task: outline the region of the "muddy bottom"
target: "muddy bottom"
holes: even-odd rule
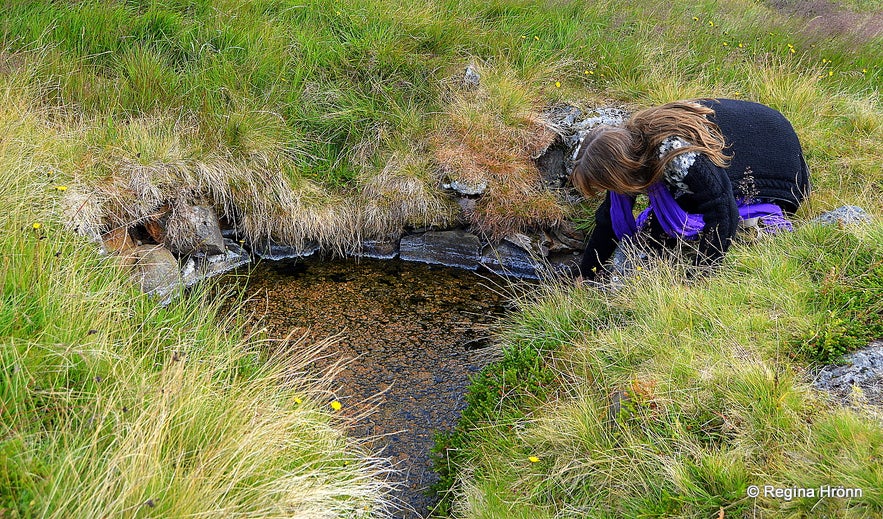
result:
[[[263,262],[254,269],[246,285],[246,296],[252,299],[245,308],[260,316],[274,338],[284,338],[292,332],[308,334],[308,341],[339,335],[339,340],[315,368],[319,372],[342,359],[351,359],[336,378],[337,397],[352,414],[376,401],[376,412],[354,424],[353,435],[373,438],[371,447],[390,458],[405,480],[396,497],[413,509],[399,513],[404,518],[423,517],[430,512],[437,500],[426,492],[438,478],[431,468],[430,455],[434,432],[453,428],[464,405],[464,394],[470,377],[492,360],[494,348],[490,347],[491,328],[505,311],[506,299],[497,286],[499,278],[484,278],[471,272],[399,261],[355,260],[326,261],[311,260]]]

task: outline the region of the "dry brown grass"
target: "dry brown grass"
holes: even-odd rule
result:
[[[442,194],[438,188],[439,180],[432,174],[432,166],[429,160],[413,154],[398,153],[392,157],[382,171],[378,172],[365,173],[360,180],[361,188],[361,227],[367,237],[378,238],[395,237],[404,227],[445,226],[454,219],[454,204]]]
[[[517,231],[558,225],[565,216],[565,208],[542,185],[541,175],[534,161],[556,138],[555,128],[541,116],[542,103],[526,81],[520,80],[510,71],[491,67],[483,67],[478,69],[482,75],[481,84],[474,88],[459,88],[454,81],[447,95],[447,110],[432,140],[435,158],[447,179],[471,185],[486,184],[487,190],[478,201],[474,210],[465,215],[475,229],[493,238],[498,238]]]

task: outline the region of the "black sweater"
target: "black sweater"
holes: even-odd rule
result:
[[[689,165],[674,179],[667,175],[665,181],[681,208],[691,214],[702,214],[706,226],[700,236],[698,262],[707,263],[717,261],[728,249],[739,223],[737,200],[744,199],[776,203],[787,212],[794,212],[810,190],[809,173],[798,138],[792,126],[782,114],[773,109],[760,104],[737,100],[720,99],[699,101],[716,111],[709,119],[719,126],[727,145],[725,152],[732,157],[727,168],[718,167],[702,153],[689,158]],[[596,225],[587,245],[581,266],[582,275],[591,279],[596,271],[611,255],[617,244],[610,217],[610,198],[608,194],[596,213]],[[652,216],[649,223],[650,234],[662,243],[670,241]]]

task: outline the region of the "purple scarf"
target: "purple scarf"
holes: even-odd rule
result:
[[[640,213],[636,220],[633,214],[632,209],[636,198],[610,191],[611,206],[610,213],[614,232],[618,240],[633,235],[644,226],[651,212],[655,215],[664,231],[671,237],[694,238],[701,232],[705,225],[702,215],[687,213],[679,206],[671,193],[659,182],[648,188],[650,207]],[[781,229],[792,231],[794,226],[785,217],[781,208],[774,203],[762,203],[746,204],[740,200],[738,207],[740,219],[758,218],[763,225],[762,229],[768,233],[773,233]]]

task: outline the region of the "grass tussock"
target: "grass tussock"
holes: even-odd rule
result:
[[[563,220],[567,209],[543,185],[541,174],[533,160],[545,151],[557,136],[554,126],[542,117],[543,102],[539,77],[529,81],[519,79],[513,70],[500,66],[487,65],[473,68],[481,77],[479,84],[471,87],[453,78],[448,94],[446,115],[434,139],[435,157],[448,181],[471,186],[486,186],[487,193],[479,199],[474,210],[466,215],[474,227],[488,235],[498,238],[524,229],[554,227]]]

